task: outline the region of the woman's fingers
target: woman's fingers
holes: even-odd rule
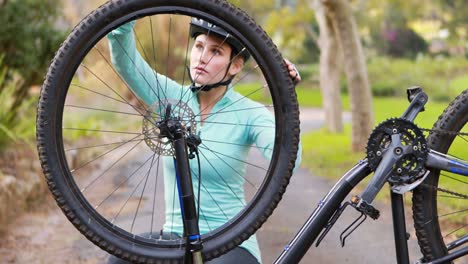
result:
[[[288,59],[284,59],[285,62],[289,71],[290,76],[294,83],[296,84],[300,82],[301,81],[301,77],[298,70],[297,69],[294,64],[289,61]]]

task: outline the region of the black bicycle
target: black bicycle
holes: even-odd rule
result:
[[[48,71],[39,100],[37,118],[37,140],[39,156],[48,185],[60,208],[77,229],[98,246],[116,256],[136,263],[199,263],[219,256],[236,247],[253,235],[272,213],[285,191],[294,168],[299,141],[299,111],[294,87],[280,53],[265,32],[245,13],[227,2],[219,0],[119,0],[106,3],[86,17],[71,33],[59,49]],[[361,218],[347,230],[342,239],[367,217],[378,219],[379,211],[371,205],[376,195],[387,182],[392,186],[392,207],[398,263],[409,263],[402,193],[413,191],[413,220],[422,254],[421,263],[448,263],[467,254],[466,176],[468,172],[468,163],[462,155],[466,141],[468,112],[468,89],[459,95],[441,115],[427,137],[413,122],[417,114],[423,110],[428,97],[420,88],[408,89],[409,107],[400,118],[392,118],[378,125],[370,136],[366,156],[340,180],[320,203],[305,224],[278,259],[276,263],[298,263],[315,240],[320,243],[346,207],[361,212]],[[190,21],[195,17],[223,29],[240,41],[252,57],[231,85],[237,97],[220,107],[214,107],[202,120],[202,109],[196,109],[186,101],[197,93],[183,92],[177,98],[169,97],[166,88],[169,82],[178,82],[184,87],[190,84],[186,66],[192,41],[189,34]],[[157,99],[149,105],[133,94],[130,86],[116,71],[110,56],[106,35],[130,21],[137,21],[134,29],[135,43],[145,61],[157,72],[144,78]],[[227,141],[218,136],[224,133],[236,135],[236,128],[244,131],[269,130],[274,135],[271,148],[261,144],[262,140],[250,140],[234,136]],[[225,189],[243,207],[230,210],[219,204],[208,180]],[[346,197],[360,181],[373,173],[373,177],[362,194],[346,202]],[[274,121],[270,126],[247,119],[259,111],[269,111]],[[211,179],[205,179],[199,164],[209,167],[213,174]],[[217,211],[221,219],[205,219],[210,210]],[[175,180],[162,172],[175,169]],[[182,211],[182,222],[174,220],[177,211]],[[445,222],[445,215],[457,216]],[[140,67],[134,64],[138,76]],[[241,107],[247,100],[249,107]]]

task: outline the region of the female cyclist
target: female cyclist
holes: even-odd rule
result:
[[[245,165],[244,160],[252,144],[259,146],[264,157],[270,160],[274,138],[274,116],[259,104],[247,99],[239,100],[242,96],[232,89],[232,79],[239,73],[250,56],[240,42],[221,28],[199,19],[191,19],[190,33],[194,41],[190,54],[189,75],[192,82],[189,86],[185,87],[154,71],[137,51],[133,31],[134,21],[126,24],[108,34],[112,62],[117,71],[136,95],[149,106],[163,98],[181,100],[197,114],[197,132],[201,138],[209,138],[214,142],[230,142],[235,137],[240,144],[232,145],[205,142],[206,147],[215,149],[220,152],[228,153],[235,158],[222,161],[212,153],[207,153],[200,162],[203,188],[200,189],[200,212],[199,227],[201,235],[224,224],[227,216],[232,219],[244,206],[244,179],[233,174],[230,168],[239,168],[240,173],[245,174]],[[175,171],[173,157],[163,157],[165,200],[166,206],[164,232],[180,236],[183,232],[182,217],[179,203],[172,194],[175,183]],[[207,263],[261,263],[260,251],[254,234],[233,251]],[[285,61],[291,77],[297,84],[301,79],[298,72],[292,63]],[[255,126],[223,126],[218,124],[226,120],[235,120],[242,124],[255,124]],[[194,173],[193,178],[197,179],[198,163],[190,161],[190,165]],[[219,174],[225,175],[229,182],[229,190],[225,183],[220,183]],[[128,263],[111,256],[109,263]],[[193,189],[198,189],[198,181],[193,180]],[[223,109],[223,115],[215,114],[219,109]],[[300,161],[300,152],[299,150],[297,166]],[[236,109],[245,109],[243,111],[235,111]],[[230,167],[225,166],[226,161]]]

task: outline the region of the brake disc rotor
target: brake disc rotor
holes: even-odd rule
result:
[[[172,99],[168,99],[164,100],[159,100],[150,107],[143,119],[142,133],[143,133],[145,142],[150,149],[157,154],[165,156],[174,156],[175,152],[170,139],[166,136],[162,134],[160,129],[158,126],[162,121],[170,119],[179,122],[184,130],[189,133],[196,134],[196,128],[195,115],[192,109],[184,102]],[[166,108],[170,103],[171,107],[170,116],[166,118]]]

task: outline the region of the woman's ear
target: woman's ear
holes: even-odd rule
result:
[[[240,56],[236,56],[238,57],[235,57],[231,64],[231,66],[229,69],[229,75],[233,76],[239,73],[242,69],[244,65],[244,59]]]

